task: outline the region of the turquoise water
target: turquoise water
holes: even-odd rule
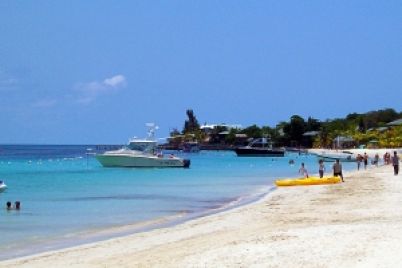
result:
[[[5,259],[124,234],[157,227],[161,225],[148,224],[122,229],[116,228],[130,224],[143,223],[169,216],[171,220],[163,224],[175,223],[254,200],[273,189],[273,180],[279,177],[295,177],[301,162],[305,162],[310,173],[317,173],[318,167],[316,156],[289,154],[282,158],[258,158],[238,157],[232,151],[204,151],[193,154],[179,154],[180,157],[192,159],[190,169],[126,168],[103,168],[92,155],[86,155],[88,146],[9,146],[2,145],[0,149],[0,180],[4,180],[8,187],[6,191],[0,194],[0,204],[4,209],[0,209],[0,259]],[[6,201],[16,202],[21,201],[21,211],[5,210]],[[344,168],[354,168],[354,165],[345,163]],[[294,166],[288,164],[290,159],[296,160]]]

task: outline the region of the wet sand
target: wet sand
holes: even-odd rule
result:
[[[402,239],[402,175],[394,176],[392,166],[386,166],[345,174],[345,183],[333,185],[278,188],[258,202],[217,214],[197,219],[172,227],[164,228],[66,249],[0,262],[0,267],[231,267],[399,267],[402,260],[402,249],[399,244]]]

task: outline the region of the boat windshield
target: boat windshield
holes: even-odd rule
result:
[[[155,138],[155,131],[159,128],[153,123],[147,123],[146,125],[148,129],[148,136],[144,139],[134,138],[130,140],[128,145],[127,146],[129,149],[134,150],[153,153],[156,149],[157,145],[157,142]]]
[[[156,146],[157,148],[157,143],[156,141],[138,140],[131,140],[127,147],[132,150],[142,151],[149,152],[155,150]]]
[[[259,148],[264,148],[269,147],[267,148],[272,148],[272,142],[266,138],[260,138],[253,140],[249,145],[250,147]]]

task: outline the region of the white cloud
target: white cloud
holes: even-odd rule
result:
[[[116,75],[110,78],[106,78],[103,82],[103,84],[110,86],[114,88],[116,87],[125,86],[126,84],[126,80],[124,76],[122,75]]]
[[[14,77],[6,73],[0,69],[0,90],[9,90],[15,88],[18,84],[18,80]]]
[[[88,104],[92,102],[100,95],[110,92],[115,91],[121,88],[124,88],[127,84],[126,79],[123,75],[119,74],[114,76],[110,78],[107,78],[100,82],[98,81],[94,81],[86,83],[79,83],[73,88],[81,93],[79,97],[78,96],[77,102],[84,104]]]
[[[43,99],[39,100],[33,103],[32,106],[36,108],[47,108],[55,106],[57,104],[57,100],[55,99]]]

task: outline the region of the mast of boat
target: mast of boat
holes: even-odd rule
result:
[[[270,135],[266,133],[265,132],[262,136],[261,142],[262,142],[263,147],[265,147],[265,146],[269,148],[270,149],[272,149],[272,144]]]
[[[90,154],[94,155],[94,153],[92,153],[92,150],[94,149],[90,148],[86,148],[86,167],[88,170],[88,158]]]
[[[146,127],[148,128],[148,135],[147,140],[155,140],[155,131],[160,128],[154,123],[146,123]]]

